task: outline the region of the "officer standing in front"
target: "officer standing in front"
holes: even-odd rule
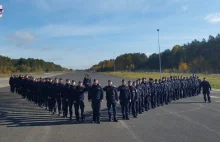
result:
[[[119,101],[120,99],[121,109],[123,110],[121,110],[123,117],[123,119],[125,119],[129,120],[128,109],[130,101],[131,103],[130,96],[131,96],[130,93],[129,87],[127,86],[125,81],[123,78],[122,83],[122,85],[118,87],[118,91],[120,92]]]
[[[207,78],[204,78],[202,84],[201,82],[201,87],[203,91],[204,98],[205,104],[207,101],[207,97],[208,99],[209,104],[211,101],[210,95],[211,87],[210,83],[205,79]]]
[[[99,124],[100,124],[100,115],[101,103],[103,100],[103,89],[101,85],[99,84],[98,80],[94,79],[94,83],[93,84],[89,90],[88,95],[88,99],[91,103],[92,101],[93,117],[93,121],[92,121],[93,123],[96,122]]]
[[[107,92],[106,93],[107,107],[108,109],[109,121],[112,121],[112,117],[110,116],[112,116],[111,109],[112,107],[113,113],[113,118],[114,122],[118,122],[117,115],[117,110],[116,105],[117,107],[117,103],[119,100],[118,95],[116,87],[115,88],[112,84],[112,81],[110,80],[108,80],[108,86],[105,86],[103,89],[103,91]]]

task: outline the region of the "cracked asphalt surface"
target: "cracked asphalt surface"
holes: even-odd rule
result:
[[[91,109],[91,105],[87,100],[87,95],[85,102],[86,119],[85,123],[77,124],[74,120],[70,121],[56,115],[52,115],[48,111],[33,104],[24,99],[20,95],[9,93],[9,87],[5,87],[0,89],[0,142],[64,142],[68,141],[81,142],[103,142],[101,141],[110,142],[144,142],[148,141],[153,142],[212,142],[216,142],[220,141],[220,97],[219,92],[215,91],[211,92],[212,99],[212,103],[204,103],[202,95],[184,99],[173,102],[170,104],[148,111],[136,118],[132,118],[129,120],[121,120],[120,105],[118,108],[118,112],[119,122],[107,122],[108,118],[106,108],[106,100],[102,103],[101,124],[94,124],[90,123],[92,119]],[[99,80],[103,87],[107,84],[107,80],[111,79],[116,86],[120,85],[122,78],[94,73],[89,73],[91,77]],[[78,82],[78,81],[83,79],[85,72],[78,72],[74,73],[70,73],[57,76],[56,77],[67,79],[73,79]]]

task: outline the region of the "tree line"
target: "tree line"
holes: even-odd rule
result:
[[[0,54],[0,73],[3,74],[17,73],[22,72],[42,72],[59,71],[66,71],[69,69],[64,68],[59,65],[55,64],[52,62],[45,62],[44,60],[40,59],[36,59],[30,58],[26,59],[22,58],[18,59],[12,59],[8,57],[2,56]]]
[[[161,53],[162,69],[165,72],[198,72],[219,73],[220,71],[220,33],[215,37],[210,35],[207,40],[203,38],[202,41],[194,40],[190,43],[184,44],[181,46],[176,44],[172,49],[168,49]],[[139,70],[152,71],[159,71],[159,54],[155,53],[149,56],[149,57],[143,53],[128,53],[117,56],[115,60],[114,59],[106,60],[102,61],[88,69],[88,70],[99,71],[119,71],[128,70],[135,71]]]

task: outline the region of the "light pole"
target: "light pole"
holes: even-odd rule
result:
[[[158,40],[159,54],[159,60],[160,74],[160,80],[162,78],[161,71],[161,56],[160,49],[159,36],[159,29],[157,29],[158,33]]]

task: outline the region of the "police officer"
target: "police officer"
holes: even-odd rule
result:
[[[139,106],[139,101],[138,103],[139,99],[138,89],[136,87],[136,83],[134,80],[133,83],[132,83],[135,89],[135,93],[134,102],[135,103],[133,108],[132,106],[132,111],[134,115],[134,118],[137,118],[139,110],[138,108]]]
[[[149,84],[151,96],[151,107],[154,108],[156,107],[156,102],[155,104],[156,99],[155,101],[156,97],[156,88],[154,82],[152,78],[148,79],[150,80]]]
[[[58,101],[60,100],[58,100],[60,97],[60,91],[59,82],[57,78],[56,78],[53,85],[53,91],[55,92],[53,92],[55,96],[55,101],[57,104],[58,106]],[[58,117],[60,115],[60,111],[58,109]]]
[[[66,83],[63,89],[62,97],[62,101],[63,115],[64,118],[67,118],[68,112],[68,100],[70,92],[70,80],[68,79],[67,78]]]
[[[49,112],[53,113],[54,114],[56,110],[55,107],[55,95],[53,91],[54,91],[53,88],[52,79],[49,79],[49,82],[47,88],[48,86],[47,90],[48,96],[48,102]]]
[[[131,97],[131,101],[129,103],[128,111],[128,115],[132,114],[131,113],[132,107],[132,98],[135,94],[135,91],[133,95],[132,92],[133,94],[133,86],[131,81],[129,79],[128,84],[128,85]]]
[[[142,87],[140,84],[140,80],[137,79],[136,82],[136,87],[138,94],[138,104],[137,109],[138,107],[138,113],[141,114],[143,113],[142,102],[142,96],[143,92]]]
[[[14,75],[11,75],[10,79],[9,80],[10,90],[13,94],[14,93],[15,85],[14,79],[15,81]]]
[[[211,87],[210,83],[205,79],[207,78],[204,78],[202,84],[201,82],[201,87],[203,91],[204,98],[205,104],[207,101],[207,97],[208,99],[209,104],[211,101],[210,95]]]
[[[132,85],[134,84],[130,81],[127,83],[129,84],[129,88],[131,96],[130,98],[132,99],[130,99],[131,101],[129,104],[129,116],[131,111],[132,111],[132,114],[135,119],[137,117],[136,110],[136,105],[137,97],[137,93],[136,89],[134,85],[135,85],[137,84]]]
[[[125,119],[129,120],[128,110],[129,104],[131,101],[130,92],[129,88],[126,84],[125,80],[123,78],[122,83],[122,85],[118,87],[118,91],[120,92],[119,101],[120,99],[121,109],[123,110],[121,110],[123,117],[123,119]]]
[[[72,83],[70,87],[70,92],[68,98],[69,111],[70,115],[70,120],[72,120],[72,116],[73,112],[72,109],[74,102],[75,104],[76,90],[76,84],[74,80],[72,80]],[[74,107],[75,109],[75,106]]]
[[[93,123],[96,122],[99,124],[100,124],[100,113],[101,103],[103,100],[103,89],[101,85],[99,84],[98,80],[94,79],[94,83],[93,84],[89,90],[88,95],[88,99],[91,103],[92,101],[93,117],[93,121],[92,121]]]
[[[87,88],[91,86],[91,77],[87,74],[86,74],[83,81],[83,85]]]
[[[62,96],[64,90],[64,86],[63,79],[61,78],[59,79],[58,92],[56,98],[57,105],[58,111],[58,116],[62,115],[61,114],[61,102],[62,98],[63,94]]]
[[[116,87],[112,85],[112,81],[110,80],[108,80],[108,86],[105,86],[103,89],[103,91],[107,92],[106,93],[107,107],[108,109],[109,121],[112,121],[112,117],[110,116],[112,116],[111,109],[112,107],[113,113],[113,118],[114,122],[118,122],[117,115],[117,103],[119,100],[118,96],[117,89]]]
[[[74,104],[76,119],[76,121],[79,121],[79,107],[81,111],[81,122],[84,122],[85,117],[84,112],[85,105],[84,104],[84,98],[86,90],[86,89],[83,85],[81,81],[79,81],[78,84],[78,86],[76,86],[75,91]]]

